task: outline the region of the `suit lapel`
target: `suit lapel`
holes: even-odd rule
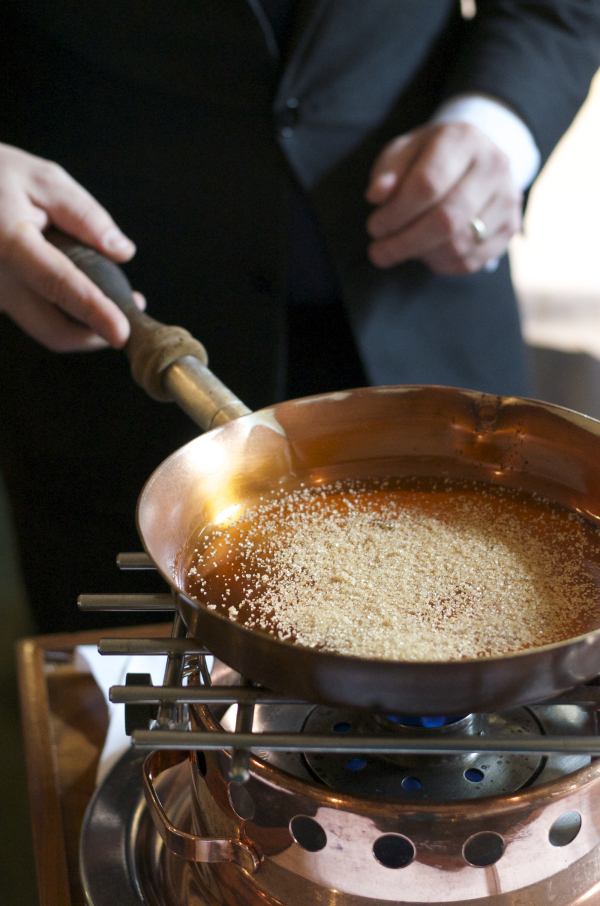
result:
[[[301,68],[324,15],[333,0],[297,0],[296,7],[293,16],[292,33],[285,52],[282,57],[273,29],[260,0],[247,0],[248,4],[256,17],[263,31],[268,51],[271,57],[280,63],[282,75],[274,107],[278,107],[278,100],[287,98],[298,72]]]
[[[247,0],[248,4],[251,8],[262,27],[269,53],[274,60],[280,60],[280,52],[273,29],[269,20],[264,11],[261,0]]]
[[[298,0],[297,8],[294,16],[293,29],[286,56],[283,60],[283,71],[275,101],[276,108],[289,97],[297,76],[305,61],[316,36],[325,13],[331,4],[333,0]]]

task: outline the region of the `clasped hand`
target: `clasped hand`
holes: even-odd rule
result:
[[[452,122],[426,125],[396,139],[385,147],[374,164],[366,197],[376,208],[367,221],[367,231],[372,240],[368,249],[369,258],[376,267],[389,268],[410,259],[419,259],[435,273],[453,275],[468,274],[483,268],[489,260],[500,257],[506,250],[510,239],[521,227],[522,195],[513,182],[507,157],[480,129],[468,123]],[[472,222],[481,222],[485,227],[485,241]]]

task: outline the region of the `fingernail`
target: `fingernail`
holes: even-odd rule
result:
[[[367,199],[375,204],[385,201],[390,192],[395,187],[397,180],[396,172],[389,171],[380,175],[373,180],[367,192]]]
[[[113,253],[133,254],[136,249],[134,243],[125,236],[119,229],[115,227],[109,230],[103,237],[103,245],[106,250]]]
[[[389,190],[395,185],[397,177],[395,172],[391,171],[386,173],[381,174],[377,179],[375,183],[377,187],[385,190]]]
[[[115,326],[116,328],[116,332],[110,345],[114,348],[122,348],[129,338],[130,332],[130,326],[128,321],[123,315],[123,319],[119,318],[116,322]]]
[[[487,272],[495,272],[499,266],[500,260],[497,256],[489,259],[484,266],[484,270]]]

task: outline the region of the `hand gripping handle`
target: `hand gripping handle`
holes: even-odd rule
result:
[[[131,287],[127,278],[119,266],[92,248],[82,244],[56,229],[51,227],[45,234],[46,239],[58,248],[104,292],[121,310],[130,322],[131,336],[124,350],[130,361],[134,380],[153,398],[159,401],[173,401],[173,397],[163,385],[163,373],[178,359],[186,355],[194,356],[205,366],[209,360],[202,344],[183,328],[164,325],[138,309],[133,299]]]
[[[249,874],[256,872],[261,864],[260,854],[251,842],[228,837],[201,837],[181,831],[172,825],[163,809],[154,787],[154,779],[163,771],[189,758],[189,752],[178,750],[158,750],[151,753],[146,759],[144,765],[144,791],[147,804],[154,824],[163,842],[171,852],[189,861],[202,862],[231,862]]]
[[[115,302],[127,317],[131,327],[131,334],[124,350],[130,361],[133,379],[155,400],[167,402],[174,401],[205,431],[251,412],[207,367],[207,355],[204,346],[182,327],[164,325],[138,309],[133,299],[131,287],[124,273],[118,265],[95,250],[81,243],[52,227],[45,234],[46,239],[62,252]]]

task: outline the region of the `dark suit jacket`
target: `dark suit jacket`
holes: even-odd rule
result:
[[[269,404],[274,398],[278,355],[284,323],[288,208],[294,185],[301,184],[319,218],[369,378],[374,383],[444,383],[503,393],[523,393],[527,385],[517,314],[506,260],[495,273],[460,277],[437,277],[416,261],[382,272],[367,262],[364,193],[372,162],[387,140],[427,121],[441,100],[458,92],[484,92],[503,99],[529,124],[544,159],[576,113],[599,61],[600,0],[479,0],[475,19],[462,20],[458,0],[301,0],[288,54],[280,60],[274,37],[257,0],[0,0],[0,139],[61,163],[106,206],[140,250],[127,269],[134,284],[148,295],[150,311],[170,323],[182,323],[207,345],[213,370],[252,407]],[[63,560],[62,598],[90,589],[81,547],[93,544],[96,562],[136,543],[131,532],[133,503],[144,478],[166,455],[194,434],[193,426],[172,407],[160,407],[132,385],[120,353],[57,356],[41,348],[4,321],[0,362],[0,456],[11,492],[30,580],[41,588]],[[72,516],[61,528],[61,548],[26,546],[27,523],[53,538],[52,514],[67,508]],[[90,512],[94,509],[95,540],[91,541]]]
[[[27,37],[13,35],[7,52],[16,70],[6,84],[19,91],[13,122],[3,124],[4,139],[59,160],[102,200],[138,243],[141,252],[131,272],[159,312],[169,295],[177,297],[173,312],[206,341],[215,369],[254,405],[270,402],[283,292],[286,208],[291,179],[296,178],[307,191],[322,224],[369,376],[373,383],[430,382],[454,383],[502,393],[524,389],[517,320],[505,265],[496,274],[462,278],[438,278],[416,262],[382,273],[367,262],[364,191],[374,158],[387,140],[426,121],[442,99],[457,92],[484,92],[501,98],[518,112],[531,129],[545,159],[579,107],[600,57],[600,3],[583,0],[479,0],[477,17],[464,21],[454,0],[301,0],[289,53],[282,61],[258,0],[130,1],[20,0],[13,28],[24,27]]]

